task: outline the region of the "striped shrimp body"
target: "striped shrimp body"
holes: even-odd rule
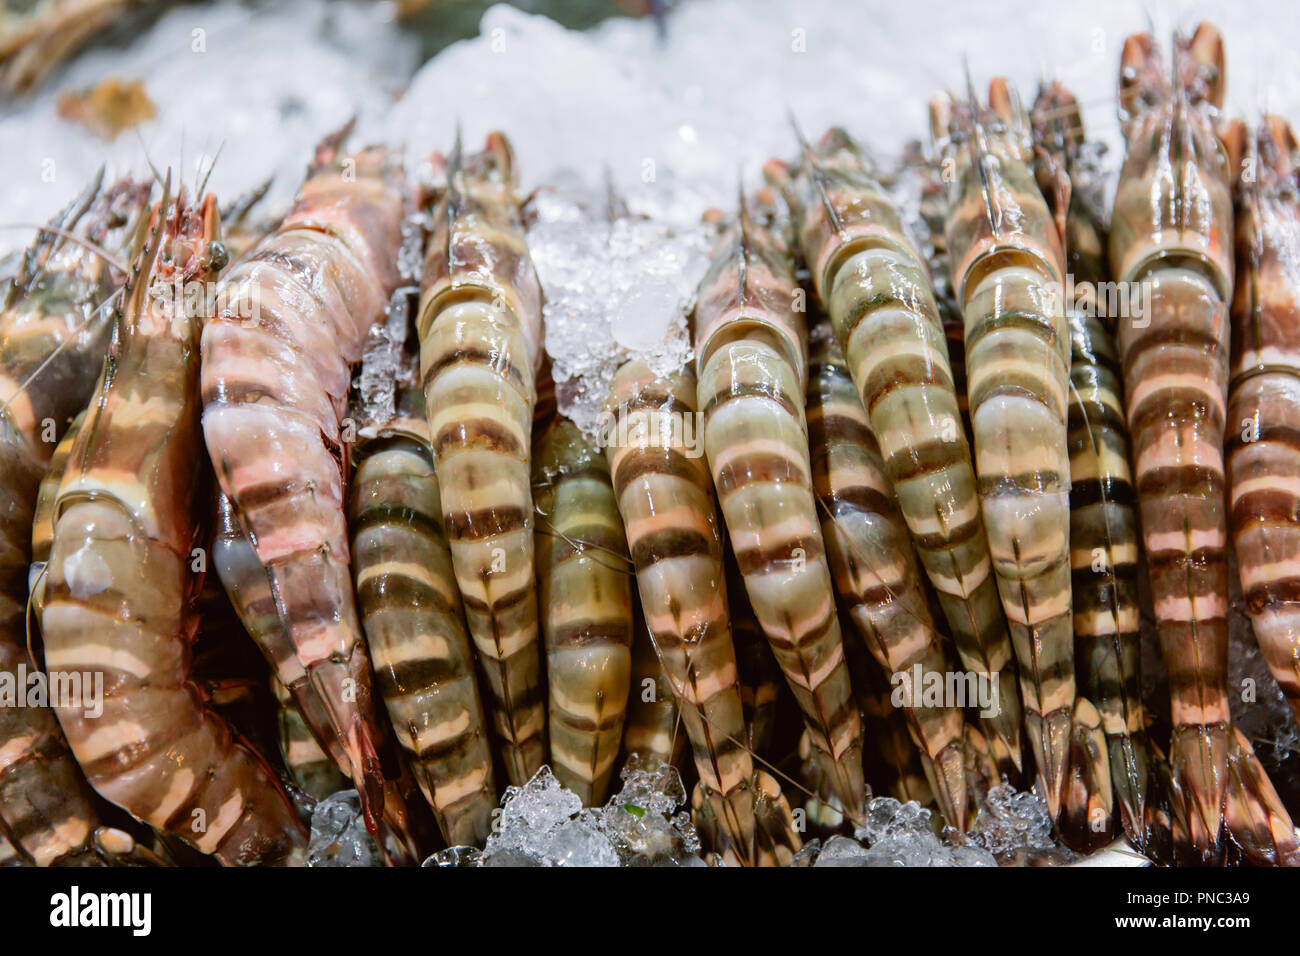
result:
[[[997,714],[985,719],[987,732],[1008,772],[1021,766],[1020,707],[1012,649],[991,569],[973,469],[949,361],[944,331],[925,265],[905,231],[897,213],[857,145],[840,130],[831,129],[816,148],[807,148],[794,185],[801,214],[800,241],[818,295],[827,310],[880,450],[884,471],[948,622],[964,667],[996,684],[999,700]]]
[[[537,512],[536,557],[549,689],[548,717],[551,759],[558,780],[583,798],[584,806],[603,804],[620,747],[630,683],[633,616],[630,569],[625,534],[612,487],[609,468],[599,447],[567,419],[555,418],[534,450],[534,499]]]
[[[379,318],[398,279],[395,267],[402,204],[397,173],[381,150],[368,150],[348,159],[340,155],[341,133],[323,142],[293,210],[279,227],[224,276],[218,291],[218,311],[202,331],[203,434],[221,487],[237,520],[224,539],[238,548],[237,528],[246,534],[251,552],[247,574],[262,577],[264,626],[248,625],[251,633],[272,631],[274,647],[262,646],[286,685],[315,699],[299,699],[316,735],[358,784],[369,827],[375,827],[383,805],[378,729],[371,696],[370,668],[354,604],[343,496],[345,449],[340,433],[352,365],[360,356],[368,328]],[[306,680],[296,680],[283,673],[289,655]],[[231,595],[241,613],[249,607],[249,596]]]
[[[814,486],[823,511],[822,528],[829,562],[841,597],[868,649],[893,684],[900,677],[909,682],[917,666],[924,672],[947,673],[950,669],[941,639],[935,630],[905,524],[899,514],[861,400],[830,329],[823,325],[813,331],[807,409]],[[964,765],[962,712],[956,707],[931,707],[906,699],[904,713],[916,744],[920,748],[927,777],[948,823],[962,831],[966,825],[967,795]]]
[[[1256,172],[1249,183],[1241,176],[1237,186],[1237,286],[1232,310],[1233,360],[1228,415],[1228,471],[1233,532],[1242,589],[1259,647],[1293,710],[1300,717],[1300,486],[1297,482],[1300,471],[1300,375],[1300,185],[1295,138],[1285,120],[1266,116],[1252,143],[1245,128],[1234,126],[1236,169],[1250,163]]]
[[[77,200],[50,223],[59,233],[43,231],[22,259],[17,276],[6,286],[0,318],[0,484],[5,502],[0,512],[0,671],[14,676],[28,661],[27,640],[28,567],[34,528],[41,530],[50,522],[37,518],[38,484],[62,473],[71,442],[55,443],[94,390],[106,346],[110,312],[99,307],[120,287],[123,276],[77,239],[117,252],[146,221],[148,188],[123,182],[104,190],[99,176]],[[11,846],[16,860],[37,865],[92,863],[103,854],[97,852],[98,815],[90,792],[52,711],[41,706],[0,707],[0,836]],[[31,575],[39,591],[45,585],[39,564]]]
[[[525,243],[516,194],[513,158],[504,136],[493,133],[484,151],[461,162],[458,143],[435,211],[419,307],[420,370],[439,481],[444,522],[469,628],[490,693],[490,704],[510,783],[522,786],[546,759],[545,707],[540,673],[529,442],[535,399],[535,376],[541,360],[541,291]]]
[[[623,731],[622,750],[627,758],[638,757],[649,766],[664,764],[676,765],[681,755],[683,741],[679,731],[679,715],[677,701],[665,670],[661,665],[653,640],[643,623],[639,608],[635,608],[631,653],[629,691],[626,700],[626,718]]]
[[[193,611],[201,580],[191,572],[197,479],[200,315],[176,291],[189,282],[210,283],[225,260],[213,198],[188,208],[182,195],[169,207],[165,187],[155,230],[128,283],[105,370],[70,455],[54,507],[55,528],[48,567],[42,620],[49,671],[91,673],[104,691],[58,702],[55,710],[79,764],[100,795],[228,865],[291,861],[305,850],[306,834],[285,794],[262,759],[233,739],[231,728],[208,707],[190,676],[189,647],[198,623]]]
[[[1138,532],[1119,359],[1108,325],[1116,319],[1105,315],[1097,284],[1108,276],[1104,229],[1074,182],[1084,137],[1077,100],[1058,83],[1042,89],[1031,113],[1038,156],[1038,179],[1058,221],[1063,217],[1067,264],[1082,294],[1079,302],[1066,304],[1072,344],[1070,376],[1069,443],[1071,483],[1070,531],[1076,671],[1080,694],[1098,709],[1106,737],[1112,781],[1126,834],[1139,847],[1146,846],[1146,791],[1150,770],[1141,697],[1138,586]]]
[[[990,83],[988,111],[973,97],[960,105],[941,95],[931,105],[932,130],[953,170],[946,237],[954,286],[965,320],[969,402],[980,496],[992,561],[1018,661],[1026,727],[1051,815],[1058,816],[1069,751],[1075,688],[1071,595],[1068,424],[1070,336],[1062,299],[1064,273],[1062,239],[1029,166],[1028,122],[1004,79]]]
[[[1212,126],[1215,107],[1222,97],[1222,43],[1214,28],[1202,24],[1191,41],[1177,40],[1175,82],[1171,84],[1150,35],[1129,36],[1122,57],[1120,97],[1127,152],[1116,193],[1109,243],[1111,267],[1117,281],[1142,284],[1144,309],[1141,315],[1117,325],[1144,545],[1159,636],[1170,680],[1174,724],[1169,761],[1194,855],[1207,861],[1218,857],[1230,732],[1226,681],[1228,638],[1228,594],[1223,443],[1228,372],[1228,300],[1233,284],[1232,201],[1226,156]]]
[[[720,852],[745,864],[756,863],[753,773],[728,610],[723,548],[711,479],[695,433],[697,389],[695,376],[689,368],[660,376],[645,362],[633,358],[615,373],[606,407],[615,427],[603,440],[617,502],[623,520],[646,626],[689,738],[702,790],[725,841]],[[643,688],[635,679],[631,687],[634,700]]]
[[[800,707],[825,780],[849,817],[860,820],[865,798],[861,721],[852,692],[812,483],[803,401],[807,374],[806,329],[795,308],[801,294],[794,277],[792,258],[770,202],[757,207],[758,222],[742,199],[738,221],[722,236],[701,287],[695,315],[699,407],[703,412],[704,444],[733,548],[751,604]]]
[[[442,523],[439,490],[424,416],[423,393],[416,387],[398,387],[395,416],[390,421],[361,429],[350,499],[353,569],[361,620],[375,670],[377,687],[419,786],[435,812],[448,845],[481,845],[489,834],[497,802],[487,728],[477,684],[472,651]]]

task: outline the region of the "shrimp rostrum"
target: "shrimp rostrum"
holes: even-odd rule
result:
[[[170,205],[165,187],[152,237],[133,270],[115,318],[115,330],[104,372],[73,446],[54,506],[54,532],[45,585],[42,621],[49,673],[82,675],[81,690],[53,702],[76,759],[100,795],[228,865],[292,861],[305,849],[306,833],[286,795],[263,759],[237,740],[229,726],[209,707],[191,677],[189,651],[198,623],[195,607],[202,581],[191,569],[198,537],[193,515],[204,472],[194,466],[199,452],[199,325],[211,306],[206,295],[196,303],[179,291],[194,282],[206,289],[225,262],[214,200],[210,196],[191,207],[180,194]]]

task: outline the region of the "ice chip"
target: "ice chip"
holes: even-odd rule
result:
[[[421,867],[478,867],[483,865],[483,852],[474,846],[452,846],[433,854],[423,861]]]
[[[615,867],[619,865],[619,856],[608,838],[587,818],[580,818],[562,823],[551,835],[548,850],[548,862],[554,866],[583,867]]]
[[[366,829],[359,796],[356,790],[350,789],[336,792],[317,803],[311,818],[311,830],[307,858],[309,867],[365,867],[381,865],[381,856],[378,846]]]
[[[571,818],[583,808],[581,798],[561,785],[548,766],[543,766],[524,786],[507,788],[501,816],[501,831],[525,830],[546,832]]]
[[[814,867],[856,867],[869,865],[868,851],[856,841],[840,835],[836,835],[829,838],[817,856]]]

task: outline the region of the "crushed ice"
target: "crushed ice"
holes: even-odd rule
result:
[[[494,829],[483,851],[468,847],[452,847],[431,856],[424,866],[530,866],[534,867],[705,866],[699,854],[699,841],[686,812],[679,810],[687,797],[679,774],[673,766],[646,766],[634,757],[622,771],[623,788],[602,808],[583,808],[579,797],[562,786],[546,765],[522,787],[508,787]]]
[[[577,190],[566,192],[547,188],[536,193],[530,202],[529,248],[544,289],[545,347],[552,360],[558,407],[589,435],[595,434],[612,378],[621,363],[633,357],[645,360],[655,370],[664,374],[677,370],[691,355],[684,318],[707,265],[712,231],[700,224],[673,226],[666,221],[630,214],[611,198],[599,201]]]
[[[357,790],[350,789],[337,792],[318,802],[312,812],[310,838],[308,848],[308,865],[314,867],[365,867],[382,865],[383,859],[375,840],[366,829]]]

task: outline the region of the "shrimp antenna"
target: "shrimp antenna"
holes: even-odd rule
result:
[[[787,107],[786,113],[788,122],[789,122],[801,151],[807,156],[811,155],[811,147],[809,142],[806,138],[799,124],[796,116],[792,108]]]
[[[136,136],[140,143],[143,155],[155,182],[160,186],[164,186],[163,178],[149,156],[148,148],[138,127],[135,130]]]
[[[42,258],[40,253],[52,251],[55,242],[47,236],[58,235],[48,230],[41,233],[24,254],[18,272],[8,284],[3,303],[5,308],[12,306],[17,299],[20,289],[29,289],[45,272],[49,254]],[[91,181],[69,204],[50,221],[49,226],[65,227],[75,225],[91,208],[101,189],[106,168],[101,164]]]
[[[787,116],[803,154],[810,178],[829,219],[837,233],[843,233],[842,222],[837,211],[831,201],[825,186],[825,178],[810,144],[804,136],[793,111],[787,110]]]
[[[223,140],[218,146],[209,163],[207,171],[196,185],[195,196],[196,202],[200,200],[205,193],[208,181],[223,150],[225,141]],[[269,179],[265,185],[269,187]]]
[[[737,220],[739,233],[737,246],[738,266],[737,272],[738,288],[738,301],[742,304],[746,302],[748,263],[751,240],[750,232],[752,223],[744,192],[743,168],[738,165],[737,172],[737,191],[738,207]]]
[[[54,235],[81,247],[94,254],[111,266],[125,275],[128,271],[126,264],[99,245],[90,240],[70,231],[51,224],[42,225],[33,223],[16,223],[0,224],[0,229],[7,228],[28,228],[36,230],[38,234],[49,234]]]

